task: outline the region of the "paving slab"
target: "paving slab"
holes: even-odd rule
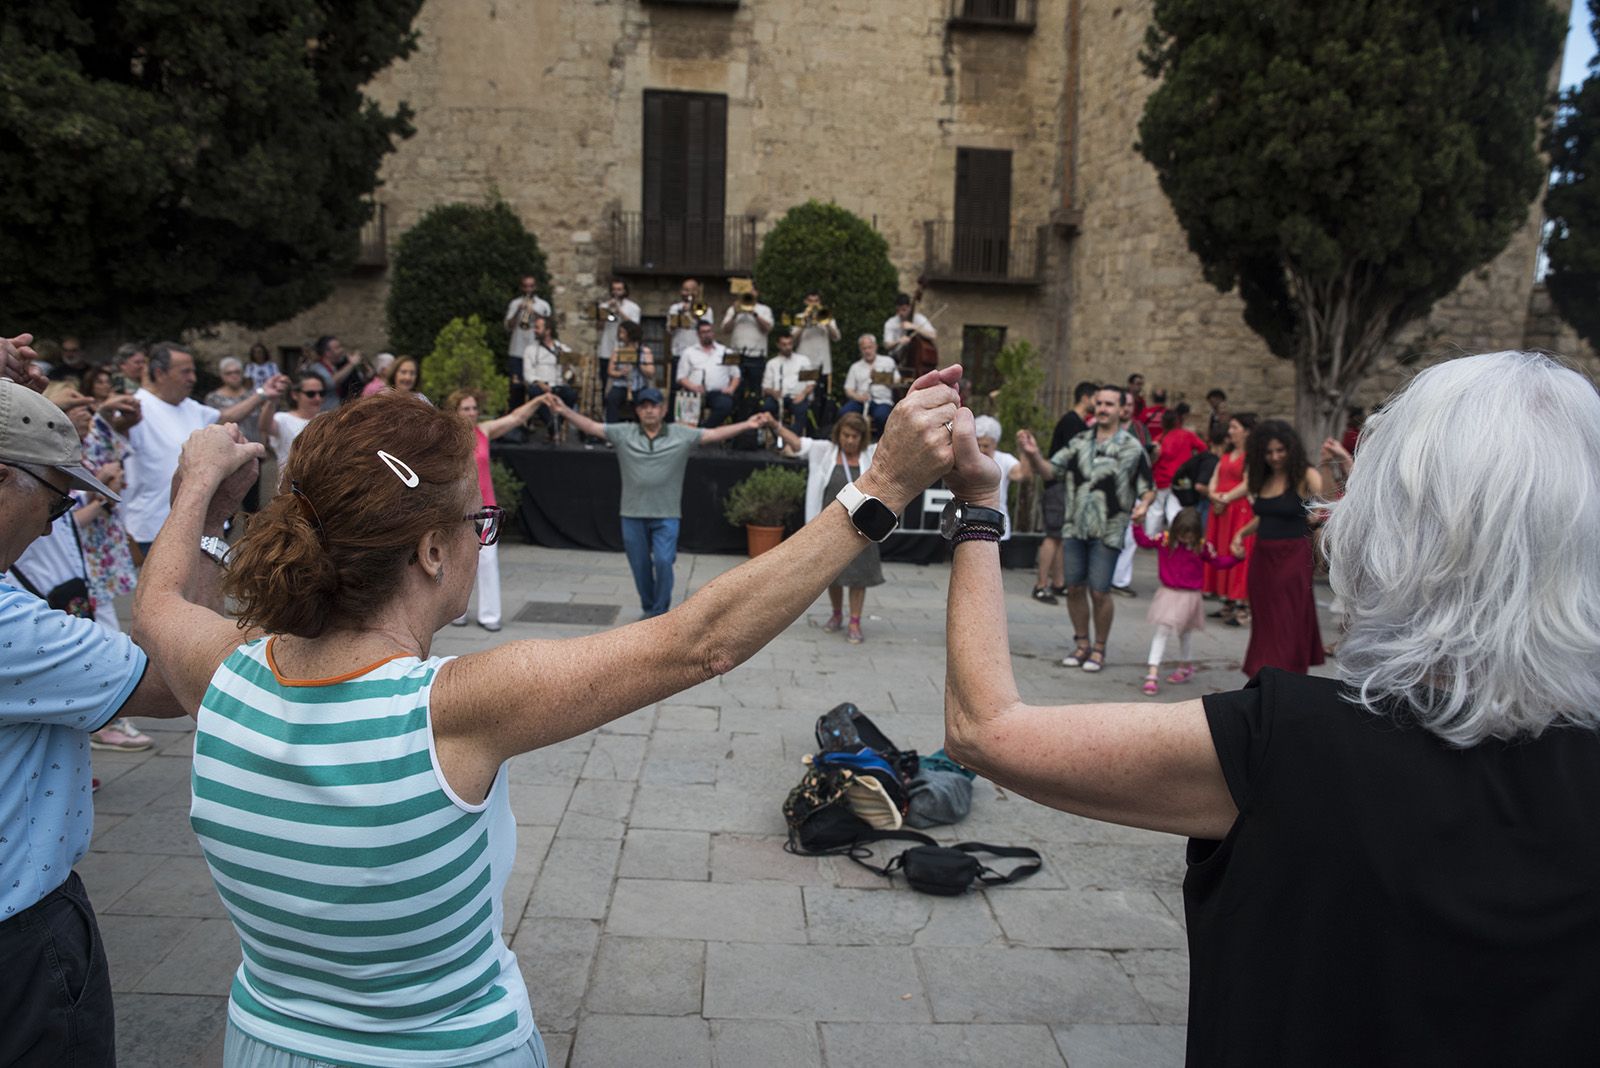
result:
[[[871,1063],[877,1068],[992,1068],[1016,1065],[1031,1068],[1065,1068],[1065,1063],[1050,1028],[1039,1025],[969,1025],[949,1024],[917,1025],[847,1024],[830,1023],[820,1026],[827,1064],[832,1068],[858,1068],[863,1062],[862,1050],[872,1049]]]
[[[608,934],[643,937],[653,934],[704,941],[775,943],[801,943],[806,940],[804,912],[800,888],[775,883],[741,884],[685,881],[618,879],[606,927]]]
[[[1150,1023],[1155,1017],[1112,955],[1097,951],[1075,951],[998,947],[956,949],[913,949],[925,982],[935,1018],[938,1022],[973,1023]]]
[[[933,1018],[911,950],[897,947],[836,947],[713,943],[707,948],[705,1014],[714,1018],[785,1019],[804,1021],[896,1022],[928,1022]]]
[[[701,1010],[705,951],[705,942],[672,939],[605,936],[601,942],[594,975],[585,1005],[587,1011],[624,1015],[699,1015]]]
[[[822,1060],[816,1025],[804,1022],[767,1020],[711,1020],[714,1068],[746,1068],[757,1065],[767,1068],[821,1068]],[[864,1062],[876,1058],[862,1058],[858,1049],[852,1063],[853,1068],[862,1068]]]
[[[1122,1026],[1085,1025],[1055,1028],[1055,1036],[1071,1068],[1180,1068],[1185,1062],[1185,1032],[1183,1028],[1166,1026]]]
[[[1092,890],[1088,891],[1027,889],[1017,886],[990,894],[990,903],[1001,928],[1013,945],[1055,948],[1174,948],[1186,945],[1186,935],[1153,892],[1134,890]]]
[[[614,1068],[625,1065],[649,1065],[653,1068],[703,1068],[712,1062],[712,1044],[709,1023],[697,1017],[602,1015],[587,1018],[575,1041],[570,1060],[571,1068]]]

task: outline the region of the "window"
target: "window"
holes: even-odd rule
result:
[[[969,380],[973,397],[981,397],[998,388],[1003,383],[996,367],[996,357],[1005,344],[1006,327],[991,325],[963,325],[960,361]]]
[[[641,237],[645,262],[721,265],[725,252],[726,95],[659,91],[645,91]]]
[[[1009,258],[1011,183],[1011,152],[1006,150],[957,148],[952,266],[956,274],[983,277],[1006,277]]]

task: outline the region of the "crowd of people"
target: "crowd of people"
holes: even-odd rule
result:
[[[192,354],[171,343],[119,355],[109,377],[60,355],[72,381],[45,379],[25,335],[0,342],[0,647],[29,651],[0,658],[0,953],[11,967],[0,987],[0,1063],[112,1063],[115,1039],[109,975],[87,891],[73,870],[92,834],[90,740],[134,716],[195,718],[191,826],[240,945],[224,1055],[228,1065],[331,1063],[543,1066],[544,1052],[521,969],[500,933],[500,899],[516,852],[507,759],[583,733],[737,667],[830,591],[830,626],[858,642],[865,589],[882,580],[875,547],[937,479],[952,493],[941,530],[952,546],[946,642],[946,751],[1006,789],[1080,816],[1188,836],[1191,1063],[1575,1063],[1594,1048],[1588,952],[1600,946],[1584,826],[1600,783],[1600,671],[1599,396],[1591,384],[1545,357],[1511,352],[1452,360],[1421,373],[1350,442],[1324,441],[1316,466],[1289,425],[1230,412],[1216,390],[1206,439],[1185,430],[1186,411],[1140,383],[1083,385],[1047,456],[1026,428],[1005,454],[1000,424],[961,405],[959,366],[921,374],[874,427],[871,396],[814,439],[765,409],[710,429],[665,420],[665,396],[649,383],[632,390],[637,422],[597,422],[536,381],[507,416],[480,419],[484,399],[465,389],[431,405],[395,360],[385,389],[349,404],[334,395],[351,380],[331,343],[293,377],[230,365],[201,404]],[[510,641],[458,658],[433,653],[434,635],[466,620],[474,589],[485,629],[499,629],[494,549],[505,517],[488,476],[489,441],[546,413],[614,446],[623,473],[623,526],[646,618],[565,642]],[[1145,693],[1155,693],[1168,643],[1179,642],[1173,684],[1191,680],[1206,591],[1251,623],[1247,688],[1180,703],[1027,705],[1013,680],[998,548],[1009,532],[1005,487],[1032,474],[1049,485],[1060,533],[1035,592],[1065,599],[1074,634],[1066,665],[1103,671],[1119,570],[1139,544],[1159,555]],[[678,496],[689,451],[748,430],[769,430],[809,467],[805,524],[792,538],[671,605]],[[1312,592],[1312,527],[1320,525],[1344,621],[1337,679],[1304,674],[1323,654]],[[282,442],[280,484],[242,531],[230,531],[268,453]],[[1511,443],[1534,421],[1567,449],[1531,468]],[[130,631],[107,612],[139,568]]]

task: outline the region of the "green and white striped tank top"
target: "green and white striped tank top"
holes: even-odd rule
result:
[[[335,679],[286,681],[274,668],[270,638],[243,645],[219,667],[198,709],[190,818],[220,895],[240,938],[243,958],[230,990],[230,1020],[262,1042],[314,1059],[373,1066],[455,1066],[482,1060],[526,1043],[535,1029],[528,997],[516,960],[502,939],[502,894],[515,855],[515,830],[503,767],[482,805],[462,803],[443,779],[432,743],[428,696],[442,658],[397,657]]]

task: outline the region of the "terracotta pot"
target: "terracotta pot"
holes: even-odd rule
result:
[[[784,531],[783,526],[762,526],[747,524],[746,529],[747,533],[748,553],[752,558],[779,545],[783,537]]]

